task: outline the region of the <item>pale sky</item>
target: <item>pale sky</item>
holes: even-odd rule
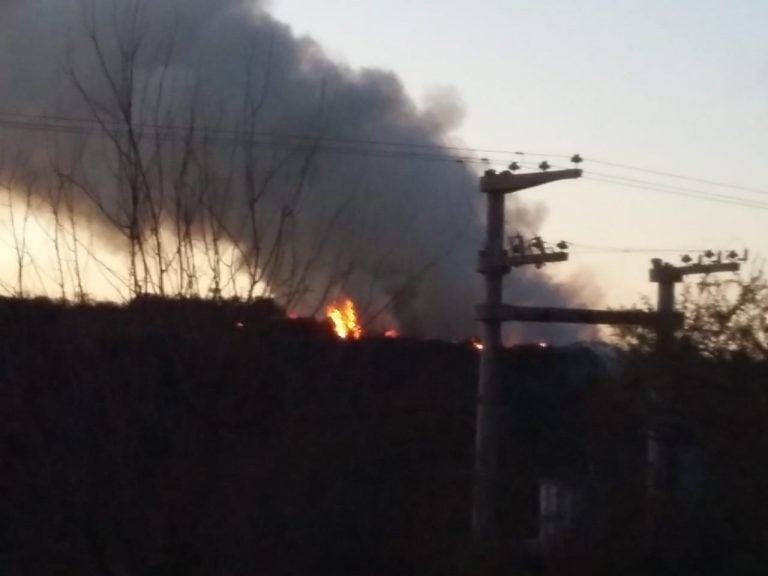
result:
[[[396,72],[417,102],[437,90],[454,89],[465,103],[466,116],[455,136],[472,148],[569,155],[578,151],[584,158],[585,178],[523,192],[525,198],[546,203],[549,213],[542,229],[544,239],[600,247],[669,249],[673,252],[638,254],[573,250],[570,263],[549,267],[561,279],[575,275],[592,279],[604,305],[631,304],[640,292],[652,292],[646,276],[650,257],[661,256],[677,262],[681,249],[749,249],[755,254],[765,254],[768,241],[768,55],[768,2],[753,0],[679,0],[673,3],[656,0],[528,0],[476,0],[472,3],[455,0],[271,0],[271,13],[320,42],[332,57],[355,67],[382,67]],[[639,186],[671,185],[690,191],[747,199],[766,206],[758,208],[704,200],[591,180],[607,174],[634,179]],[[762,190],[764,194],[609,167],[589,158]],[[508,155],[487,154],[500,161]],[[528,160],[537,163],[543,158],[531,155]]]

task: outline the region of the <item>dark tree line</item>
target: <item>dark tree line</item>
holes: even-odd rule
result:
[[[559,554],[547,559],[550,574],[635,573],[747,574],[766,566],[764,534],[768,518],[759,503],[768,481],[766,364],[745,358],[725,360],[692,355],[664,371],[666,384],[659,396],[678,458],[668,481],[674,489],[665,502],[664,548],[653,563],[645,552],[644,434],[650,418],[645,389],[661,372],[649,356],[627,357],[620,373],[586,349],[517,348],[505,355],[508,425],[502,463],[503,546],[491,557],[474,557],[469,532],[477,352],[470,345],[400,339],[341,342],[316,321],[288,320],[270,300],[251,304],[141,299],[128,306],[64,306],[44,301],[0,301],[0,455],[5,473],[0,477],[0,555],[5,574],[102,574],[405,573],[438,574],[536,573],[540,484],[547,479],[572,487],[578,496],[578,514]]]

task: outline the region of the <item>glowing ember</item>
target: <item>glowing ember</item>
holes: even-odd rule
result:
[[[548,348],[548,346],[549,346],[547,342],[538,342],[538,346],[541,348]]]
[[[400,334],[396,330],[392,329],[388,329],[384,334],[385,338],[398,338]]]
[[[363,331],[358,319],[354,304],[350,299],[346,299],[341,303],[329,305],[326,311],[326,315],[332,322],[334,331],[340,338],[357,340],[362,337]]]
[[[472,341],[472,345],[475,349],[479,350],[483,350],[484,347],[482,343],[478,340],[474,340]]]

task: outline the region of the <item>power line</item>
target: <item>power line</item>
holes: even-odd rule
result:
[[[233,129],[211,128],[202,128],[195,130],[203,134],[235,137],[272,138],[331,143],[456,152],[460,154],[471,155],[473,160],[485,163],[507,163],[513,156],[528,156],[567,159],[572,156],[566,154],[534,152],[508,149],[465,147],[445,144],[427,143],[416,143],[371,139],[333,137],[285,132],[246,131]],[[6,111],[0,111],[0,123],[24,122],[49,123],[48,126],[58,129],[62,123],[69,129],[86,128],[102,128],[101,122],[91,118],[82,118],[45,114],[37,115]],[[708,185],[764,195],[768,195],[768,190],[711,180],[605,160],[586,156],[586,161],[610,167],[696,182]],[[189,132],[189,127],[157,124],[141,122],[132,124],[133,128],[140,130]],[[117,129],[125,127],[125,121],[105,120],[103,124]]]
[[[768,203],[739,196],[730,195],[692,188],[688,188],[660,182],[637,179],[606,173],[590,171],[584,175],[584,180],[614,184],[621,186],[696,199],[764,210],[768,210]],[[561,168],[564,166],[555,166]]]
[[[571,155],[538,153],[497,149],[465,147],[446,144],[428,143],[412,143],[400,141],[354,138],[345,138],[283,132],[250,131],[216,128],[200,128],[200,132],[212,135],[224,135],[233,137],[284,138],[295,140],[318,141],[359,145],[455,152],[460,154],[471,155],[473,159],[486,164],[495,163],[508,163],[512,156],[536,156],[563,159],[571,158]],[[56,125],[63,124],[79,125],[101,130],[103,124],[119,129],[124,129],[126,125],[125,120],[106,120],[101,122],[92,118],[82,118],[43,114],[34,115],[16,112],[0,111],[0,122],[4,122],[3,117],[10,118],[9,122],[19,121],[28,122],[48,122]],[[138,122],[130,124],[134,128],[140,130],[189,132],[189,127]]]
[[[762,210],[768,210],[768,204],[739,197],[710,193],[704,191],[689,189],[662,188],[654,183],[650,183],[644,184],[639,181],[633,182],[629,179],[585,176],[585,180],[612,184],[632,188],[696,199]]]
[[[756,207],[761,207],[768,208],[768,203],[741,197],[718,193],[697,189],[687,188],[663,183],[630,178],[605,173],[590,171],[589,178],[600,179],[603,181],[609,180],[618,184],[622,184],[627,183],[635,185],[639,185],[662,192],[676,192],[710,198],[714,200],[723,200],[728,202],[737,201],[747,203]]]
[[[707,249],[677,248],[632,247],[623,247],[603,245],[585,244],[580,243],[568,242],[569,246],[579,252],[611,253],[634,254],[679,253],[677,254],[696,253],[704,253],[708,251]]]
[[[359,156],[388,157],[467,164],[486,164],[488,160],[474,157],[453,155],[448,153],[431,153],[412,150],[386,150],[387,144],[381,143],[382,148],[362,148],[364,140],[353,146],[353,141],[316,136],[307,136],[273,133],[254,133],[248,136],[245,132],[205,129],[190,129],[178,127],[164,127],[162,133],[151,126],[134,125],[132,128],[145,133],[154,134],[163,139],[183,140],[190,137],[197,139],[208,139],[235,144],[246,144],[261,148],[294,148],[317,149],[325,152]],[[0,118],[0,127],[29,131],[40,131],[79,135],[90,135],[104,130],[104,126],[92,125],[64,124],[25,120],[11,120]],[[126,127],[115,124],[114,130],[119,131],[126,130]],[[439,146],[435,145],[434,150],[440,150]]]
[[[439,144],[413,143],[366,139],[347,138],[284,132],[250,131],[217,128],[165,125],[142,123],[133,123],[129,126],[135,131],[160,135],[166,138],[194,137],[260,145],[304,145],[348,153],[395,156],[405,156],[414,158],[483,164],[490,164],[492,160],[486,157],[471,156],[489,151]],[[107,120],[102,121],[47,115],[36,116],[14,113],[0,112],[0,125],[11,129],[36,130],[85,135],[106,130],[124,131],[129,128],[124,121]],[[506,159],[494,158],[494,162],[502,162]],[[363,146],[371,149],[350,148]]]
[[[764,195],[768,195],[768,190],[726,183],[668,172],[655,170],[633,166],[625,164],[611,162],[590,158],[589,161],[597,164],[634,171],[690,181],[709,185],[737,190]]]
[[[330,153],[361,156],[399,158],[476,165],[506,164],[511,156],[529,156],[559,158],[570,158],[566,155],[493,149],[483,149],[436,144],[400,142],[370,139],[361,139],[281,132],[249,131],[204,127],[164,125],[147,123],[131,124],[131,129],[165,138],[184,139],[189,137],[271,148],[308,148]],[[107,130],[123,131],[128,129],[124,121],[112,120],[99,121],[92,118],[77,118],[46,114],[36,115],[0,111],[0,127],[24,130],[39,130],[52,132],[85,135]],[[586,179],[640,189],[767,211],[768,204],[747,198],[617,175],[590,171]],[[718,182],[597,159],[588,158],[589,162],[622,169],[652,174],[757,194],[768,194],[766,190]],[[481,154],[504,154],[504,157],[486,156]]]

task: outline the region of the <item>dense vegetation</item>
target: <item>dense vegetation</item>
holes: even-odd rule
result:
[[[249,305],[144,299],[127,306],[64,306],[46,301],[0,300],[0,519],[0,556],[3,574],[443,574],[494,571],[525,574],[548,567],[550,573],[663,573],[663,568],[680,573],[755,573],[765,565],[767,513],[759,504],[768,482],[768,396],[765,391],[766,365],[749,360],[712,360],[696,356],[663,368],[646,357],[624,358],[624,372],[586,349],[522,347],[508,351],[505,361],[509,395],[502,507],[505,537],[500,549],[483,560],[472,555],[469,522],[477,353],[470,345],[402,339],[339,342],[322,323],[287,319],[268,300]],[[661,414],[672,445],[697,447],[699,467],[679,466],[667,484],[677,487],[665,501],[662,543],[650,562],[645,540],[644,475],[644,432],[652,414]],[[561,551],[542,565],[536,558],[538,482],[553,477],[578,489],[579,516]],[[650,408],[644,391],[650,381],[658,384],[661,409]]]

